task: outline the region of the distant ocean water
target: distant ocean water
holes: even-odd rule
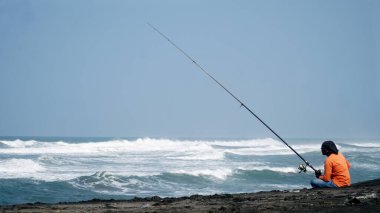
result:
[[[287,190],[303,188],[310,188],[309,181],[314,177],[314,173],[309,169],[308,173],[298,173],[297,166],[303,162],[288,148],[281,142],[273,139],[231,140],[210,139],[188,140],[141,138],[120,139],[106,138],[20,138],[2,137],[0,141],[0,205],[41,202],[50,203],[88,200],[96,198],[103,199],[130,199],[134,197],[158,196],[167,197],[187,196],[197,194],[233,193],[252,192],[268,190]],[[380,140],[335,140],[337,146],[352,164],[351,173],[352,182],[356,182],[373,179],[380,178]],[[288,140],[288,143],[316,168],[323,168],[324,157],[320,152],[320,146],[323,140]]]

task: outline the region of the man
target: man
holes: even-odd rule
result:
[[[324,166],[324,174],[323,176],[320,170],[315,172],[316,178],[311,181],[312,188],[335,188],[347,186],[350,186],[350,176],[349,172],[350,164],[346,158],[339,151],[333,141],[324,141],[321,147],[322,154],[327,156]]]

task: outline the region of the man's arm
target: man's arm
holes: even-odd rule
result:
[[[348,160],[346,158],[347,167],[349,170],[351,166]]]
[[[331,180],[332,170],[332,162],[331,162],[327,159],[326,159],[324,167],[324,175],[319,177],[319,179],[321,179],[326,182],[327,182]]]

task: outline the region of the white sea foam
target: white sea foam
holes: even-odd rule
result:
[[[34,146],[34,145],[39,142],[32,140],[27,141],[23,141],[18,139],[19,140],[9,141],[0,141],[2,143],[8,146],[8,147],[17,148],[25,148]]]
[[[373,142],[369,143],[348,143],[349,145],[353,145],[358,147],[367,148],[380,148],[380,142]]]
[[[239,169],[243,170],[260,171],[267,170],[275,172],[290,173],[299,172],[295,167],[280,166],[271,162],[260,162],[261,156],[268,156],[276,161],[273,155],[283,159],[285,155],[294,155],[292,151],[281,142],[270,138],[253,140],[224,141],[220,140],[177,140],[144,138],[135,140],[114,140],[99,142],[89,142],[73,143],[61,141],[53,142],[43,142],[31,140],[27,141],[18,140],[14,141],[0,141],[4,146],[0,146],[0,156],[11,156],[0,161],[0,178],[10,178],[28,177],[45,181],[68,180],[83,176],[89,176],[99,171],[107,171],[115,175],[126,176],[151,176],[164,173],[181,173],[198,176],[209,176],[222,181],[235,173]],[[292,146],[297,152],[302,153],[314,154],[320,150],[320,144],[302,144],[298,143]],[[356,149],[343,144],[341,148],[344,152],[348,149]],[[369,149],[364,151],[372,154],[373,149]],[[236,155],[230,156],[224,154],[231,153]],[[373,144],[360,145],[365,146],[373,146]],[[363,167],[369,170],[374,171],[369,167]]]
[[[284,155],[293,154],[290,149],[280,142],[272,139],[243,140],[239,141],[198,141],[159,139],[144,138],[133,141],[125,140],[116,140],[101,142],[73,143],[61,142],[50,142],[22,141],[18,140],[14,141],[2,141],[2,143],[8,146],[7,148],[0,148],[0,153],[7,154],[59,154],[82,155],[107,155],[112,154],[135,153],[159,152],[164,155],[171,155],[177,159],[192,160],[222,159],[225,152],[244,155]],[[319,145],[296,145],[292,147],[300,153],[311,152],[319,149]]]
[[[270,171],[284,173],[298,173],[298,171],[296,167],[277,167],[265,165],[258,165],[256,166],[251,166],[243,167],[239,167],[238,170],[243,171]]]
[[[183,170],[179,170],[173,171],[170,173],[179,174],[186,174],[196,176],[210,176],[220,180],[225,180],[228,176],[232,175],[232,169],[222,168],[218,168],[220,169],[213,169],[215,170],[210,169],[198,170],[188,170],[190,171]]]
[[[1,178],[27,178],[32,177],[37,173],[42,172],[46,170],[46,168],[30,159],[18,159],[12,158],[14,159],[1,160],[0,163],[0,168]]]
[[[287,173],[298,173],[298,172],[297,168],[293,167],[276,167],[264,166],[262,167],[258,167],[254,168],[254,170],[261,171],[267,170],[276,172]]]
[[[18,140],[14,141],[1,141],[9,147],[4,148],[0,148],[0,154],[6,154],[19,156],[26,155],[36,155],[37,159],[27,161],[30,163],[35,163],[28,168],[37,168],[35,171],[30,173],[31,177],[48,181],[53,180],[67,180],[80,176],[93,174],[100,170],[109,171],[115,174],[128,176],[132,175],[139,176],[143,176],[159,174],[163,172],[169,172],[174,171],[178,168],[186,168],[186,170],[180,171],[188,174],[210,176],[220,179],[224,179],[230,175],[232,171],[236,168],[234,163],[230,164],[230,168],[226,168],[223,162],[225,159],[225,153],[232,153],[240,155],[251,155],[251,156],[292,154],[286,146],[279,142],[270,138],[254,140],[221,141],[215,140],[197,140],[193,141],[187,140],[153,139],[149,138],[144,138],[135,140],[115,140],[100,142],[69,143],[62,141],[53,142],[25,141]],[[251,160],[249,164],[257,167],[252,169],[261,170],[271,170],[277,172],[294,172],[294,168],[261,167]],[[315,147],[308,145],[296,145],[300,152],[312,150]],[[29,171],[23,169],[19,172],[14,172],[13,176],[18,178],[18,174],[24,175],[23,171]],[[235,165],[243,165],[247,162],[241,162]],[[44,165],[44,170],[38,170],[42,165]],[[5,176],[0,174],[0,178]]]
[[[122,140],[118,140],[102,142],[73,143],[59,142],[47,142],[25,141],[4,141],[2,142],[10,147],[8,148],[0,149],[0,153],[9,154],[98,154],[121,153],[128,153],[132,152],[135,153],[158,152],[193,152],[214,150],[207,143],[201,142],[180,141],[176,141],[164,139],[154,139],[146,138],[144,139],[139,139],[135,141]]]
[[[345,153],[354,153],[359,152],[372,153],[376,153],[380,151],[380,144],[370,144],[366,143],[368,144],[347,144],[346,146],[342,146],[339,150]]]
[[[226,152],[234,154],[243,155],[267,156],[270,155],[291,155],[295,153],[289,149],[289,148],[282,144],[277,144],[279,145],[258,146],[254,146],[249,148],[242,148],[226,150]],[[292,147],[297,151],[297,152],[301,154],[309,152],[314,152],[319,150],[319,147],[316,145],[296,145]]]
[[[270,171],[284,173],[298,173],[298,172],[297,168],[293,167],[275,167],[267,166],[261,165],[263,166],[258,166],[244,167],[246,168],[241,167],[233,169],[231,168],[220,168],[214,169],[192,170],[176,170],[171,172],[171,173],[178,174],[186,174],[196,176],[209,176],[220,180],[224,180],[228,178],[228,177],[240,172],[241,171]]]

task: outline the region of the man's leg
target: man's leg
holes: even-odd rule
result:
[[[320,179],[316,178],[312,180],[311,181],[310,183],[313,188],[337,188],[337,187],[332,181],[326,182]]]

